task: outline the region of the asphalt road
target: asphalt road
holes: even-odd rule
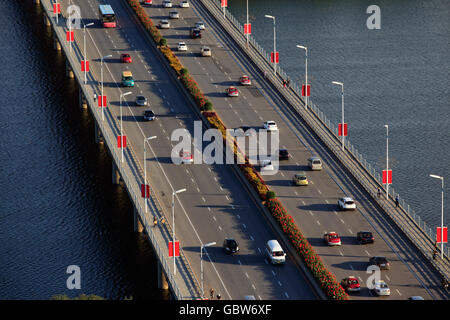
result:
[[[198,119],[183,95],[175,84],[175,79],[168,72],[149,43],[142,29],[137,28],[137,21],[126,7],[125,1],[109,0],[117,15],[119,27],[115,29],[105,29],[101,27],[97,17],[99,0],[71,1],[80,7],[82,20],[86,24],[94,21],[95,25],[87,28],[87,55],[91,63],[91,75],[100,81],[100,57],[110,54],[114,57],[104,60],[104,91],[108,98],[108,112],[120,121],[119,94],[131,91],[131,95],[126,96],[123,105],[123,127],[128,143],[132,145],[139,158],[143,159],[143,138],[154,135],[158,137],[147,144],[147,174],[169,220],[172,224],[171,205],[171,191],[186,188],[186,192],[177,195],[175,207],[177,237],[197,276],[200,280],[200,244],[214,241],[218,244],[204,250],[203,260],[205,291],[207,296],[211,287],[225,299],[242,299],[247,295],[253,295],[258,299],[317,299],[297,266],[288,257],[286,265],[278,267],[268,265],[263,252],[265,243],[276,236],[245,189],[239,182],[232,169],[225,165],[173,165],[170,157],[171,149],[177,143],[170,140],[171,134],[177,128],[185,128],[193,134],[193,121]],[[143,122],[142,115],[146,107],[136,106],[133,102],[137,94],[144,94],[149,100],[149,107],[157,114],[157,121]],[[233,237],[239,242],[241,251],[237,256],[226,256],[221,247],[224,237]],[[121,73],[126,70],[132,71],[135,81],[135,88],[120,87]],[[133,64],[120,64],[119,55],[125,52],[132,54]],[[75,38],[82,45],[82,30],[75,30]],[[95,81],[89,81],[90,85],[101,85]]]
[[[263,177],[267,183],[275,192],[286,208],[294,218],[297,224],[332,272],[339,279],[352,275],[358,277],[363,287],[359,294],[351,295],[355,299],[376,299],[366,286],[366,282],[370,274],[366,273],[369,257],[378,255],[387,257],[391,264],[391,270],[381,272],[381,279],[385,280],[391,289],[391,296],[381,299],[406,299],[410,296],[419,295],[427,299],[445,299],[449,297],[441,290],[439,280],[433,269],[427,261],[382,211],[324,146],[286,106],[279,93],[266,83],[260,70],[256,68],[243,53],[239,47],[206,11],[198,1],[191,1],[191,9],[175,8],[181,15],[181,19],[170,19],[171,29],[160,30],[175,53],[178,42],[183,41],[188,44],[188,51],[176,53],[186,67],[191,71],[202,90],[213,103],[216,110],[228,128],[237,128],[245,124],[260,129],[265,120],[275,120],[279,128],[280,146],[288,149],[292,157],[287,161],[280,162],[280,170],[276,175]],[[338,198],[345,195],[353,197],[357,201],[358,209],[353,212],[340,212],[337,205]],[[162,8],[158,0],[154,5],[145,9],[156,24],[161,19],[168,18],[169,9]],[[373,245],[360,245],[355,241],[356,233],[362,230],[373,231],[376,239]],[[335,230],[342,238],[342,247],[328,247],[323,240],[323,233]],[[306,171],[310,182],[308,187],[294,187],[291,182],[292,176],[296,171]],[[324,170],[317,172],[308,171],[307,160],[312,155],[319,155],[325,162]],[[202,39],[189,39],[189,29],[199,20],[205,21],[206,29],[202,33]],[[238,80],[243,73],[249,75],[253,81],[252,88],[239,86]],[[225,89],[230,86],[237,86],[241,95],[236,98],[226,98]],[[209,46],[212,50],[212,57],[200,57],[200,47],[204,45]],[[236,195],[234,191],[229,194]]]

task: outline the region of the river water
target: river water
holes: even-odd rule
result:
[[[335,81],[344,82],[345,121],[348,125],[348,138],[364,157],[381,172],[386,166],[386,123],[389,127],[389,160],[393,175],[393,188],[427,224],[434,229],[441,222],[441,181],[429,177],[430,173],[448,178],[450,170],[450,93],[449,89],[450,77],[450,2],[446,0],[402,0],[392,1],[350,0],[346,1],[320,0],[249,0],[249,13],[253,36],[269,52],[273,51],[273,21],[263,16],[271,15],[276,17],[276,37],[281,66],[296,83],[303,83],[305,72],[305,51],[295,46],[299,44],[308,48],[308,81],[311,85],[311,99],[337,127],[341,117],[341,88],[330,82]],[[380,7],[381,30],[368,30],[366,21],[370,15],[365,12],[372,3]],[[246,0],[229,0],[230,12],[243,24],[246,19]],[[450,206],[450,197],[444,195],[444,209]],[[450,221],[450,215],[444,213],[446,226]]]
[[[142,236],[133,232],[131,204],[123,187],[111,185],[111,162],[105,148],[95,143],[93,123],[87,111],[78,107],[78,90],[75,82],[66,78],[64,57],[52,49],[51,33],[44,27],[40,10],[30,1],[0,1],[0,23],[3,31],[0,35],[0,54],[3,58],[0,92],[2,103],[0,110],[0,277],[0,299],[47,299],[57,294],[66,294],[71,297],[86,293],[117,300],[131,295],[136,299],[163,299],[168,297],[156,287],[156,261],[150,246]],[[445,176],[450,169],[449,126],[450,122],[449,93],[450,3],[446,0],[412,1],[380,1],[376,3],[381,9],[381,30],[368,30],[366,26],[366,8],[373,3],[365,0],[334,1],[249,0],[253,34],[269,52],[272,47],[272,22],[264,17],[264,13],[277,17],[277,42],[282,66],[295,81],[302,81],[304,73],[304,52],[294,46],[300,44],[308,47],[308,70],[312,91],[311,98],[335,124],[339,122],[341,105],[339,88],[331,85],[331,81],[344,81],[346,121],[349,125],[349,140],[381,171],[385,160],[385,124],[389,124],[390,154],[395,189],[432,227],[440,222],[440,183],[427,176],[432,173]],[[66,286],[68,265],[78,265],[81,270],[81,290],[69,290]],[[245,18],[245,0],[232,0],[230,9],[242,22]]]
[[[28,1],[0,1],[0,54],[3,58],[0,86],[1,107],[0,112],[0,229],[0,299],[50,299],[53,295],[66,294],[70,297],[86,294],[94,294],[111,299],[121,299],[131,296],[135,299],[159,299],[168,298],[157,287],[156,259],[148,242],[141,236],[133,233],[132,206],[124,189],[111,183],[111,161],[105,147],[94,142],[94,124],[87,110],[80,109],[78,103],[78,88],[75,82],[65,77],[65,61],[63,55],[54,51],[50,30],[43,25],[43,19],[39,7]],[[65,282],[69,276],[66,272],[68,265],[79,265],[81,273],[81,290],[68,290]]]

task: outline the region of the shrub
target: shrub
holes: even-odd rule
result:
[[[184,76],[189,74],[188,69],[184,68],[183,67],[180,71],[181,75],[183,75]]]
[[[159,42],[160,45],[163,46],[167,46],[167,40],[165,38],[161,38],[161,40]]]
[[[266,194],[266,199],[268,200],[277,198],[276,197],[276,195],[274,191],[268,191]]]
[[[213,108],[213,106],[211,102],[209,101],[208,101],[204,104],[204,108],[202,108],[206,111],[211,111]]]

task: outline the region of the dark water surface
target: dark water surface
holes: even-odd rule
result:
[[[40,8],[31,1],[0,1],[0,55],[3,61],[0,82],[0,187],[0,299],[48,299],[57,294],[65,294],[74,298],[82,293],[93,294],[112,299],[121,299],[129,295],[136,299],[163,299],[164,295],[157,287],[156,261],[150,245],[144,238],[133,233],[132,206],[124,189],[111,184],[111,160],[105,147],[94,143],[94,124],[87,110],[80,109],[78,103],[78,88],[75,82],[65,77],[65,61],[63,55],[54,51],[50,29],[44,26]],[[67,290],[66,285],[68,265],[78,265],[81,270],[81,290]]]
[[[349,139],[364,157],[381,172],[386,163],[386,133],[385,124],[389,124],[389,156],[390,166],[393,171],[393,189],[434,229],[441,222],[441,181],[430,178],[429,174],[443,175],[448,186],[450,181],[450,0],[381,0],[376,2],[369,0],[349,0],[345,1],[327,0],[249,0],[249,9],[253,35],[268,52],[273,51],[273,21],[264,17],[265,13],[276,17],[277,49],[280,53],[280,66],[298,83],[304,82],[305,66],[305,51],[297,48],[297,44],[308,47],[308,81],[311,85],[311,98],[336,126],[341,120],[341,89],[330,82],[335,81],[344,82],[345,120],[349,127]],[[381,8],[381,30],[370,30],[365,26],[368,15],[365,10],[374,3]],[[243,24],[246,18],[246,0],[234,0],[229,2],[230,10]],[[445,208],[450,208],[449,188],[445,188],[447,196],[444,195],[444,224],[449,224],[450,216]]]

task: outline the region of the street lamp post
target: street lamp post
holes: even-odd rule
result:
[[[439,176],[430,174],[430,177],[440,179],[442,184],[441,185],[441,259],[443,259],[443,252],[444,234],[444,225],[443,227],[444,221],[444,177]]]
[[[249,13],[248,0],[246,2],[246,21],[247,27],[248,29],[249,21]],[[249,41],[249,34],[247,29],[246,40],[246,46],[248,49]]]
[[[146,172],[147,172],[146,167],[146,145],[147,141],[157,138],[157,136],[150,136],[152,137],[144,138],[144,176],[144,184],[143,182],[144,188],[144,193],[145,209],[145,213],[147,213],[147,190],[146,183],[147,179]]]
[[[123,129],[122,112],[122,101],[123,97],[127,96],[128,95],[132,94],[132,92],[125,92],[127,93],[120,94],[120,124],[121,142],[121,163],[123,163],[124,151],[123,152],[124,147],[123,142]]]
[[[307,57],[308,51],[307,47],[299,45],[297,45],[298,48],[306,50],[305,51],[305,109],[307,109],[308,103],[308,77],[307,66],[308,68],[307,61]]]
[[[69,35],[71,40],[72,29],[72,27],[71,12],[73,10],[70,10],[71,2],[71,0],[69,0],[69,7],[68,5],[69,9]],[[71,53],[72,51],[72,41],[69,41],[70,51]]]
[[[111,55],[106,55],[108,56],[101,57],[101,100],[102,118],[102,122],[104,119],[104,113],[103,109],[104,109],[103,103],[104,99],[103,94],[103,61],[105,58],[109,58],[113,56]]]
[[[386,200],[390,199],[389,198],[389,163],[388,152],[389,138],[388,131],[389,133],[388,126],[389,125],[385,125],[386,131]]]
[[[204,298],[204,294],[203,277],[203,272],[202,259],[202,253],[204,248],[212,246],[216,244],[216,242],[209,242],[211,243],[203,244],[201,246],[201,253],[200,257],[201,267],[201,283],[202,299]]]
[[[265,17],[273,20],[274,36],[274,45],[273,62],[274,73],[276,76],[276,20],[274,16],[269,15],[265,15]]]
[[[175,228],[174,209],[174,200],[175,194],[181,193],[186,191],[186,189],[185,188],[175,191],[172,192],[172,208],[173,226],[173,247],[174,269],[174,275],[176,275],[176,266],[175,247]]]
[[[86,66],[87,62],[86,55],[86,27],[93,25],[94,25],[94,23],[90,23],[85,25],[83,25],[83,37],[84,53],[83,57],[84,61],[84,84],[88,83],[87,82],[87,70]]]
[[[342,151],[344,151],[345,140],[344,127],[344,85],[342,82],[332,81],[333,84],[341,86],[342,98],[342,103],[341,110],[342,108],[341,115],[341,135],[342,147]]]

